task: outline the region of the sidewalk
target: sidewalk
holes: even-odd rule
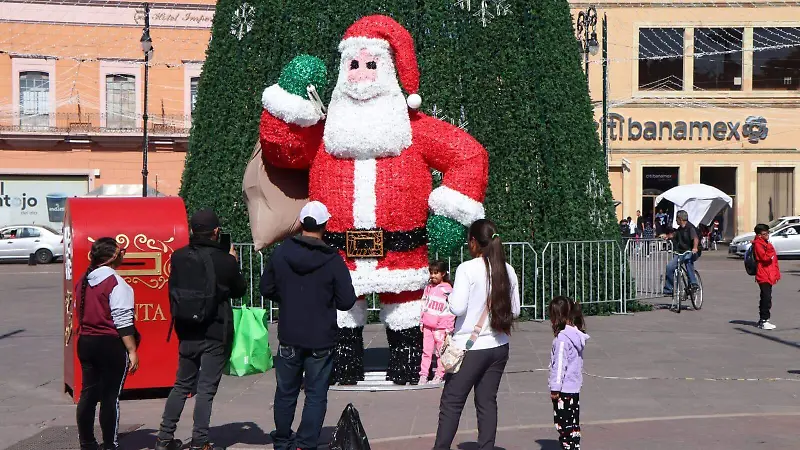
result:
[[[800,435],[800,352],[800,306],[796,302],[800,285],[800,262],[782,262],[784,278],[774,291],[773,319],[779,329],[768,333],[756,329],[758,291],[753,279],[745,274],[741,260],[727,260],[722,252],[706,252],[697,264],[705,284],[704,310],[676,314],[662,309],[629,316],[589,317],[585,368],[587,372],[581,399],[585,449],[708,449],[797,448]],[[34,435],[45,427],[74,424],[74,407],[62,391],[61,359],[60,274],[34,272],[58,270],[58,266],[35,267],[0,265],[0,282],[5,289],[0,300],[3,314],[0,326],[0,442],[8,445]],[[505,449],[558,449],[547,389],[547,372],[552,334],[547,323],[521,323],[512,336],[511,358],[498,395],[500,409],[497,447]],[[322,441],[327,442],[343,408],[351,402],[358,408],[374,449],[431,449],[438,418],[438,389],[401,392],[372,393],[331,391]],[[214,405],[211,438],[219,445],[235,449],[266,448],[273,422],[271,407],[275,381],[273,373],[243,378],[224,378]],[[122,423],[142,426],[121,440],[122,449],[143,449],[152,446],[154,432],[159,425],[164,399],[123,401]],[[476,422],[472,400],[468,400],[454,448],[474,449]],[[368,358],[385,357],[385,335],[379,326],[369,326],[365,334]],[[192,400],[188,402],[177,437],[184,439],[190,437]]]

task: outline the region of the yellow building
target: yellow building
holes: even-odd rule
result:
[[[11,194],[21,196],[41,186],[71,195],[107,184],[142,184],[144,73],[144,54],[140,42],[143,33],[144,13],[141,2],[88,0],[40,1],[36,0],[0,2],[0,162],[0,176],[7,194],[16,184],[28,192]],[[148,91],[150,145],[148,184],[166,194],[178,193],[187,146],[193,106],[214,14],[215,2],[210,0],[187,0],[180,2],[151,2],[150,29],[154,49],[150,63]],[[0,223],[13,219],[0,209]],[[71,181],[74,187],[61,189]]]
[[[800,8],[782,2],[756,1],[744,2],[666,1],[572,3],[574,17],[594,5],[598,16],[596,31],[602,47],[602,18],[606,15],[608,34],[608,73],[610,178],[619,217],[653,214],[668,204],[654,205],[656,195],[678,184],[704,183],[717,187],[733,198],[734,207],[723,215],[724,234],[727,238],[780,216],[799,214],[796,200],[800,194],[800,184],[794,180],[800,163],[800,125],[797,118],[800,92]],[[603,86],[602,53],[590,57],[589,71],[590,89],[597,119],[601,123]]]

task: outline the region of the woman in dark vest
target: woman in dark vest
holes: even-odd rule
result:
[[[124,257],[124,250],[111,237],[99,238],[91,247],[89,270],[77,282],[75,288],[79,318],[77,349],[82,372],[82,388],[76,414],[81,450],[118,449],[117,436],[119,420],[119,398],[127,374],[137,371],[139,362],[137,354],[137,335],[134,323],[134,299],[133,290],[116,272]],[[100,425],[103,437],[103,447],[99,445],[94,436],[94,424],[96,408],[100,402]]]

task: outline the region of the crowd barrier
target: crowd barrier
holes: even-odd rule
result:
[[[547,318],[547,303],[555,296],[562,295],[579,299],[586,312],[626,314],[630,302],[660,297],[663,287],[665,266],[671,257],[671,242],[660,239],[632,239],[621,241],[610,240],[549,242],[538,253],[529,242],[509,242],[504,244],[508,263],[515,269],[519,283],[521,308],[526,319],[543,320]],[[253,244],[234,244],[239,257],[239,262],[248,286],[247,292],[243,298],[234,300],[233,306],[245,305],[269,309],[269,321],[276,321],[278,312],[277,305],[263,298],[259,292],[259,284],[266,260],[264,253],[255,250]],[[472,258],[464,245],[456,256],[441,259],[447,262],[451,275],[455,275],[458,265]],[[371,318],[375,321],[380,310],[380,295],[371,295],[367,299]]]

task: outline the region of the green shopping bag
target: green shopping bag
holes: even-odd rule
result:
[[[273,367],[272,353],[269,345],[267,325],[268,321],[266,309],[242,307],[233,309],[234,335],[232,345],[232,351],[225,371],[226,375],[244,376],[266,372]]]

